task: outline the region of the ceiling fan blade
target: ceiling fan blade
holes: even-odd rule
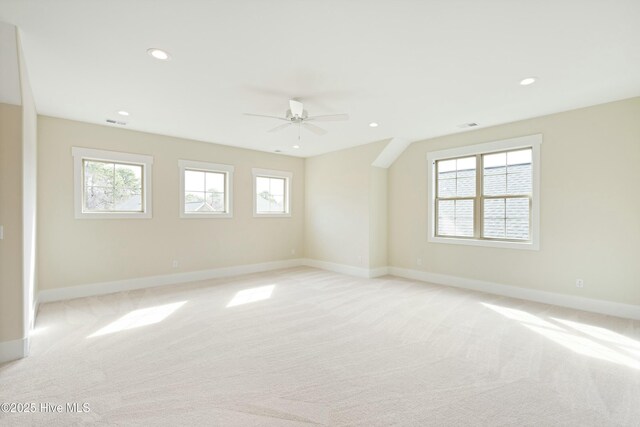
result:
[[[349,115],[347,114],[331,114],[329,115],[323,115],[313,116],[306,119],[308,121],[345,121],[349,119]]]
[[[266,115],[249,113],[244,113],[244,115],[249,116],[267,118],[276,119],[280,120],[289,121],[288,119],[282,117]]]
[[[317,135],[323,135],[327,133],[327,131],[319,127],[309,123],[303,122],[302,125],[304,127],[308,130],[316,134]]]
[[[285,123],[269,130],[268,132],[271,133],[277,132],[283,130],[293,124],[291,123]]]
[[[290,109],[293,116],[295,116],[302,117],[303,113],[303,103],[292,99],[292,100],[289,101],[290,105]]]

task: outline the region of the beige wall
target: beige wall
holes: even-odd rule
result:
[[[640,182],[640,98],[622,101],[429,140],[412,144],[388,170],[370,166],[387,143],[383,141],[302,160],[283,156],[46,117],[39,118],[39,272],[41,289],[302,257],[366,268],[389,265],[549,291],[640,305],[640,200],[632,184]],[[438,244],[426,242],[426,152],[536,133],[543,133],[541,172],[541,251],[528,251]],[[73,216],[73,190],[72,145],[154,155],[154,218],[150,220],[75,220]],[[178,219],[178,158],[235,164],[234,220]],[[251,167],[293,171],[293,215],[291,219],[252,218]],[[584,289],[575,288],[576,277],[586,280]],[[181,263],[177,270],[170,266],[175,258]]]
[[[312,259],[366,268],[372,265],[370,255],[370,222],[372,171],[371,164],[382,150],[387,142],[381,142],[360,146],[306,159],[306,185],[305,189],[306,209],[305,234],[306,256]],[[381,258],[376,256],[375,264]]]
[[[39,122],[38,170],[38,275],[40,290],[85,284],[295,258],[300,257],[303,251],[304,194],[304,163],[303,159],[115,128],[41,116]],[[153,155],[153,219],[74,219],[73,188],[73,167],[71,150],[74,146]],[[232,219],[179,219],[179,183],[178,164],[179,158],[235,165]],[[292,216],[288,218],[253,218],[253,188],[251,171],[252,167],[289,171],[293,172],[292,191]],[[179,268],[172,268],[172,260],[178,260]]]
[[[0,103],[0,223],[4,228],[4,238],[0,242],[0,343],[24,338],[23,311],[24,306],[22,250],[23,246],[22,241],[23,236],[22,219],[22,107]]]
[[[369,216],[370,220],[369,229],[369,246],[370,268],[375,268],[386,267],[388,264],[388,238],[387,234],[388,212],[387,202],[388,198],[388,168],[371,167],[370,190],[370,199]]]
[[[389,254],[390,265],[541,290],[640,305],[640,151],[640,97],[626,100],[434,139],[412,144],[392,166],[389,172]],[[426,154],[430,151],[538,133],[542,133],[544,140],[541,149],[541,251],[532,251],[427,243],[427,173]],[[577,278],[585,279],[585,288],[579,289],[574,285]],[[423,266],[417,266],[416,258],[422,258]]]

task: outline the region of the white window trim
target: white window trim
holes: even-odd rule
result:
[[[222,164],[185,160],[179,160],[179,169],[180,179],[179,196],[180,194],[179,206],[180,218],[187,219],[212,218],[233,218],[233,178],[234,166]],[[225,186],[225,194],[226,212],[220,213],[194,213],[185,211],[185,169],[209,172],[226,173]]]
[[[428,230],[427,240],[431,243],[439,243],[515,249],[539,250],[540,246],[540,147],[543,141],[542,134],[532,135],[455,148],[427,153],[428,173],[427,190],[428,210],[427,208]],[[467,238],[446,237],[436,236],[435,231],[435,217],[434,219],[436,189],[435,162],[444,159],[511,150],[526,147],[532,147],[532,196],[531,219],[531,240],[527,242],[502,241]]]
[[[291,185],[292,181],[293,173],[289,172],[265,169],[254,168],[252,169],[253,183],[253,216],[263,218],[291,217],[292,205]],[[285,195],[285,202],[286,213],[257,213],[256,190],[256,177],[286,178]]]
[[[152,173],[153,157],[147,155],[118,152],[77,147],[72,147],[72,155],[74,159],[74,207],[76,219],[148,219],[152,218]],[[93,160],[109,162],[118,162],[135,164],[143,166],[143,173],[144,173],[142,190],[143,198],[142,202],[143,206],[143,212],[83,212],[84,185],[83,174],[83,160]]]

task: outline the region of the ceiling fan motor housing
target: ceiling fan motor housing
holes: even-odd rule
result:
[[[307,110],[302,110],[302,114],[299,116],[294,115],[291,110],[292,109],[288,109],[286,113],[286,118],[291,121],[296,123],[304,120],[308,118],[308,114]]]

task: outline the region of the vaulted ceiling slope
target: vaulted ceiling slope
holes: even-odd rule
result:
[[[167,0],[62,0],[0,0],[0,20],[19,26],[39,113],[105,125],[106,118],[127,121],[126,128],[268,151],[279,149],[285,154],[308,156],[393,137],[412,141],[463,131],[461,124],[472,122],[487,126],[640,95],[640,2],[636,0],[430,0],[422,1],[330,0],[318,1],[296,0],[175,1]],[[348,112],[350,121],[321,123],[328,133],[320,137],[303,129],[299,136],[294,125],[277,134],[266,132],[280,123],[275,120],[244,116],[243,112],[283,116],[291,97],[303,102],[310,115]],[[153,46],[170,52],[171,61],[156,61],[145,52]],[[538,77],[535,84],[523,87],[518,82],[529,76]],[[119,110],[129,111],[130,117],[118,117]]]

